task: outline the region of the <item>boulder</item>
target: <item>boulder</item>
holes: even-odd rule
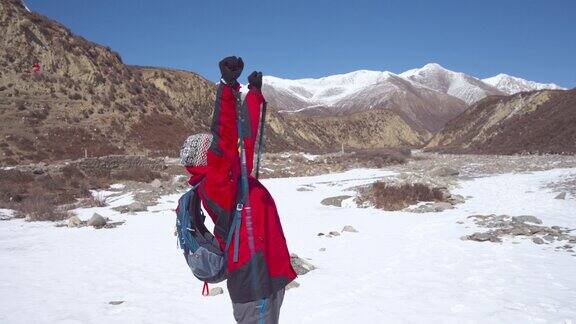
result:
[[[542,224],[542,220],[541,220],[534,216],[528,215],[523,215],[521,216],[516,216],[512,217],[512,220],[518,222],[523,222],[521,223],[528,222],[529,222],[537,224]]]
[[[466,237],[470,240],[481,242],[489,241],[492,242],[501,242],[501,239],[499,238],[494,234],[489,232],[484,233],[480,233],[478,232],[473,234]]]
[[[460,204],[465,202],[465,198],[461,195],[451,195],[448,200],[449,200],[451,204]]]
[[[356,233],[358,232],[354,227],[350,225],[347,225],[343,227],[342,232],[347,232]]]
[[[333,236],[340,236],[340,233],[336,231],[330,231],[329,234]]]
[[[542,238],[537,237],[533,237],[532,240],[535,244],[543,244],[545,243],[544,240],[540,239]]]
[[[418,206],[417,208],[406,209],[407,212],[418,213],[424,213],[435,212],[437,211],[434,205],[434,203],[429,203]]]
[[[543,238],[545,241],[552,242],[556,239],[555,238],[553,235],[549,234],[547,236],[546,234]]]
[[[126,213],[133,213],[145,211],[147,210],[147,205],[144,203],[140,201],[136,201],[129,205],[126,205],[113,208],[114,210],[118,211],[123,214]]]
[[[446,202],[437,202],[433,204],[432,203],[431,208],[436,212],[440,212],[448,209],[452,209],[455,207],[451,204]]]
[[[555,197],[555,199],[564,200],[566,197],[566,192],[563,192],[559,194]]]
[[[315,266],[303,259],[298,257],[296,254],[291,254],[291,262],[292,266],[298,275],[303,275],[315,269],[316,269]]]
[[[103,227],[109,229],[114,228],[118,226],[122,225],[126,222],[124,221],[118,221],[114,222],[107,222],[105,226]]]
[[[155,179],[149,184],[154,188],[160,188],[164,185],[162,185],[162,181],[159,179]]]
[[[72,228],[73,227],[81,227],[82,223],[82,222],[77,216],[73,216],[69,218],[68,218],[66,222],[67,226]]]
[[[301,285],[298,282],[294,281],[290,282],[289,284],[285,286],[285,290],[288,290],[293,288],[297,288]]]
[[[515,235],[513,236],[521,235],[528,236],[532,234],[530,228],[522,226],[517,226],[519,227],[515,227],[510,230],[510,235]]]
[[[92,226],[95,228],[101,228],[105,226],[107,222],[107,219],[97,213],[94,213],[92,217],[88,220],[87,224],[88,226]]]
[[[143,202],[137,201],[131,204],[127,206],[126,205],[126,210],[131,213],[133,213],[145,211],[147,210],[147,207]]]
[[[116,301],[110,301],[109,304],[112,305],[119,305],[124,303],[125,301],[118,300]]]
[[[353,196],[345,195],[340,195],[342,196],[338,196],[330,197],[326,198],[321,201],[321,204],[328,206],[342,207],[342,201],[346,199],[350,198]]]
[[[209,290],[209,296],[216,296],[224,293],[223,288],[219,287],[215,287]]]

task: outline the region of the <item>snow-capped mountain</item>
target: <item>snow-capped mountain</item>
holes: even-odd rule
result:
[[[505,95],[527,90],[546,89],[563,89],[553,84],[542,84],[501,74],[495,77],[482,80],[466,74],[449,70],[435,63],[429,63],[420,68],[409,70],[400,74],[389,72],[362,70],[319,78],[311,78],[291,80],[265,75],[263,82],[263,91],[270,104],[281,112],[299,113],[311,116],[332,116],[345,115],[372,109],[391,109],[401,116],[411,125],[430,132],[438,131],[446,122],[460,113],[468,106],[490,95]]]
[[[494,87],[507,94],[514,94],[519,92],[528,91],[547,89],[551,89],[566,90],[566,89],[555,84],[551,83],[544,84],[526,80],[521,78],[516,77],[505,74],[498,74],[498,75],[488,78],[481,80],[484,82]]]
[[[321,106],[324,107],[334,106],[342,102],[347,97],[372,85],[385,82],[394,73],[363,70],[359,70],[354,72],[315,79],[310,78],[294,80],[283,79],[271,76],[264,76],[263,84],[267,87],[272,88],[277,93],[290,96],[293,103],[287,103],[279,107],[280,110],[293,111]]]
[[[483,81],[463,73],[451,71],[444,68],[438,64],[434,63],[430,63],[421,68],[409,70],[399,75],[412,81],[423,85],[431,89],[451,95],[464,101],[469,105],[489,95],[498,95],[503,93],[494,87],[483,82]]]
[[[323,116],[346,115],[373,109],[389,109],[396,112],[405,119],[408,124],[423,132],[434,132],[440,129],[446,122],[460,113],[467,107],[466,103],[450,95],[431,89],[390,72],[383,72],[362,70],[350,73],[314,79],[287,80],[274,77],[264,77],[263,90],[268,101],[279,110],[285,112],[294,112],[314,116]]]

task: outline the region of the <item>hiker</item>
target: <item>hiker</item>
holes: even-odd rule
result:
[[[290,257],[275,203],[269,192],[255,177],[249,175],[248,182],[251,217],[247,220],[247,208],[241,208],[241,223],[237,240],[239,246],[232,246],[227,252],[227,286],[233,305],[234,316],[237,323],[278,323],[280,309],[283,299],[285,286],[297,277],[290,263]],[[240,193],[241,175],[241,162],[238,149],[239,143],[238,138],[236,96],[240,86],[237,80],[244,68],[242,58],[228,57],[220,61],[221,81],[218,87],[211,129],[211,142],[206,154],[207,166],[186,166],[191,176],[189,183],[193,186],[199,185],[197,191],[204,207],[215,224],[214,234],[220,245],[221,250],[225,251],[226,239],[232,224]],[[252,173],[254,148],[257,136],[261,109],[264,99],[261,91],[262,83],[262,72],[253,72],[248,78],[249,90],[242,106],[243,112],[243,142],[246,153],[246,165],[248,174]],[[233,253],[238,252],[236,262]]]

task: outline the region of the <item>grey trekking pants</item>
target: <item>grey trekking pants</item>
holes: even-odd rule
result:
[[[282,304],[285,292],[284,288],[280,290],[269,297],[265,299],[244,303],[233,303],[233,311],[234,317],[238,324],[278,324],[279,322],[280,309]]]

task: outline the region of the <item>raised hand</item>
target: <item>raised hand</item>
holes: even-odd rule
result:
[[[255,87],[253,88],[261,89],[262,85],[262,72],[253,71],[248,77],[249,87],[250,88]]]
[[[242,72],[244,65],[241,57],[230,56],[223,59],[219,62],[219,66],[221,73],[221,77],[227,84],[232,85],[236,84],[238,78]]]

